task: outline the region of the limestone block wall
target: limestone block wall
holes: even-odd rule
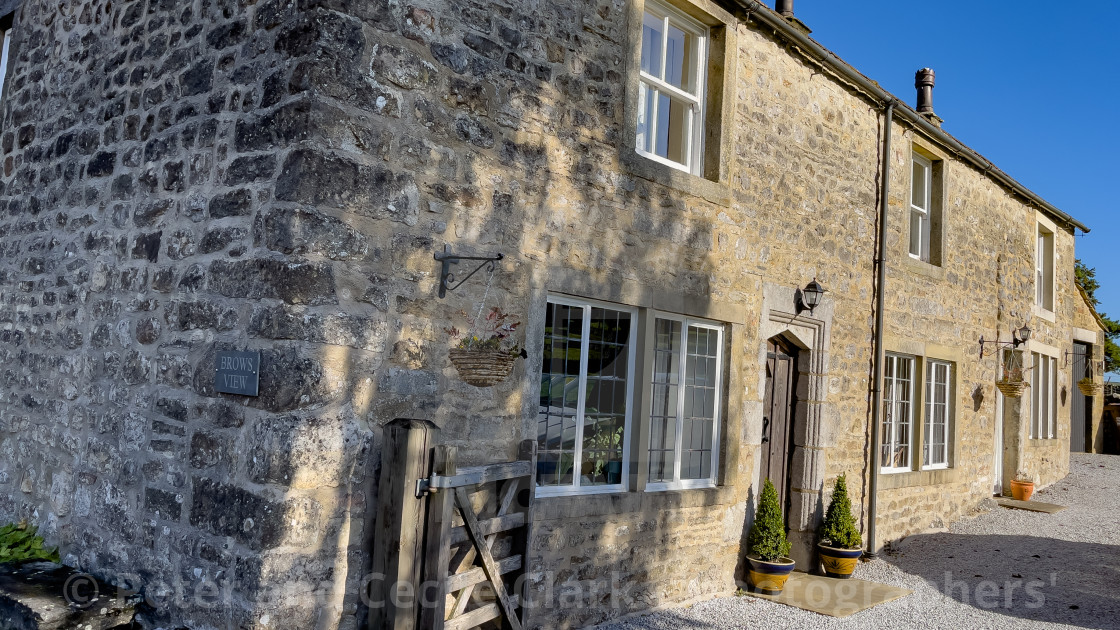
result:
[[[1088,300],[1079,295],[1074,298],[1074,308],[1073,327],[1078,330],[1073,331],[1074,340],[1092,344],[1092,361],[1103,362],[1106,336],[1094,308],[1090,306]],[[1105,397],[1103,391],[1101,395],[1093,397],[1091,409],[1088,413],[1091,427],[1091,434],[1087,436],[1092,452],[1104,453],[1103,417],[1105,405]],[[1107,378],[1099,369],[1096,373],[1096,380],[1103,383]],[[1075,388],[1082,375],[1072,374],[1071,379]]]
[[[155,608],[147,622],[215,628],[296,627],[353,627],[377,459],[367,413],[382,350],[395,334],[361,287],[343,283],[336,269],[378,256],[382,246],[351,226],[319,220],[317,210],[292,202],[294,182],[284,174],[321,122],[312,108],[305,64],[314,60],[298,8],[278,1],[112,2],[24,3],[16,13],[3,108],[0,261],[0,520],[31,519],[71,564],[143,590]],[[253,349],[262,351],[261,397],[216,395],[213,384],[215,353],[220,349]]]
[[[532,628],[578,628],[645,608],[735,591],[759,480],[766,341],[777,334],[803,345],[811,359],[800,365],[791,519],[798,561],[810,562],[812,537],[835,477],[846,472],[858,512],[867,513],[869,417],[881,113],[855,92],[722,3],[697,3],[726,19],[721,167],[711,181],[649,168],[626,145],[636,3],[588,0],[210,2],[26,5],[18,16],[4,112],[0,285],[0,348],[5,364],[0,398],[0,518],[31,517],[84,568],[104,574],[135,573],[146,590],[226,583],[227,602],[172,597],[157,615],[193,627],[356,627],[364,616],[358,585],[368,566],[381,425],[397,416],[431,419],[464,466],[513,459],[519,440],[535,437],[545,299],[552,292],[706,317],[728,323],[719,488],[540,499],[530,560],[534,567]],[[882,541],[967,514],[992,482],[995,362],[977,360],[976,340],[1017,326],[1031,312],[1034,212],[978,171],[947,156],[947,257],[940,273],[908,268],[904,234],[911,129],[894,125],[888,279],[888,335],[896,350],[938,348],[959,360],[956,460],[943,479],[893,478],[879,496]],[[483,390],[462,383],[447,359],[449,326],[461,327],[482,302],[517,314],[528,354],[506,382]],[[263,369],[259,399],[215,394],[211,367],[218,349],[260,349]],[[440,300],[435,251],[505,255],[491,279],[484,271]],[[1058,233],[1058,305],[1054,324],[1036,326],[1039,343],[1068,346],[1073,240]],[[814,313],[797,313],[795,291],[816,277],[829,291]],[[1028,453],[1049,476],[1061,474],[1061,453],[1044,445]]]

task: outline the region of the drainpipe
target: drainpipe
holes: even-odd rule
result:
[[[877,509],[877,490],[880,465],[880,418],[882,407],[882,367],[884,359],[883,347],[886,269],[887,223],[889,207],[888,199],[889,191],[892,126],[895,101],[891,100],[886,106],[884,128],[884,148],[881,178],[878,254],[876,260],[878,288],[877,292],[874,328],[874,357],[872,381],[872,405],[868,509],[867,546],[866,556],[873,559],[877,554],[876,525]]]

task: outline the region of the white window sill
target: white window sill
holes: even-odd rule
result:
[[[888,475],[889,474],[899,474],[913,472],[913,469],[909,468],[880,468],[880,474]]]
[[[1036,304],[1031,308],[1034,315],[1052,323],[1056,322],[1056,315],[1054,311],[1045,308],[1045,307]]]
[[[536,494],[537,499],[538,498],[591,495],[627,492],[625,485],[617,484],[619,485],[582,487],[578,488],[569,486],[557,487],[537,487]]]
[[[712,480],[689,480],[687,481],[650,483],[646,485],[645,492],[658,492],[716,488],[716,483]]]
[[[925,466],[920,470],[927,471],[942,470],[946,470],[949,468],[948,464],[937,464],[933,465]]]

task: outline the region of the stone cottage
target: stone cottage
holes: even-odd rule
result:
[[[0,520],[30,519],[73,565],[143,592],[150,623],[194,628],[354,628],[363,625],[375,526],[383,425],[397,417],[431,420],[465,466],[511,460],[523,439],[537,440],[538,462],[528,625],[572,629],[649,608],[734,592],[760,483],[769,476],[781,490],[797,561],[811,569],[813,535],[835,477],[846,472],[869,548],[964,516],[1021,470],[1044,486],[1066,475],[1070,449],[1073,344],[1098,357],[1100,337],[1085,320],[1073,278],[1074,232],[1085,228],[944,131],[931,105],[932,72],[918,73],[922,102],[911,108],[815,43],[788,4],[776,11],[754,0],[60,0],[4,0],[0,213]],[[506,381],[486,389],[465,384],[448,361],[449,329],[494,306],[516,315],[525,354]],[[215,383],[216,356],[230,350],[260,352],[258,396],[219,393]],[[504,257],[441,298],[438,252]],[[1006,368],[1021,370],[1031,386],[1017,399],[996,390]],[[806,291],[814,281],[826,291],[816,307]]]

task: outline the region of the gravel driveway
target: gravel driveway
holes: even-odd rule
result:
[[[959,630],[978,628],[1120,628],[1120,456],[1072,454],[1070,476],[1035,494],[1037,500],[1069,506],[1055,515],[999,508],[953,524],[948,532],[914,535],[874,562],[859,564],[855,577],[912,589],[913,594],[845,618],[833,618],[746,596],[721,598],[682,609],[668,610],[600,627],[604,630],[807,628],[817,629],[948,628]]]

